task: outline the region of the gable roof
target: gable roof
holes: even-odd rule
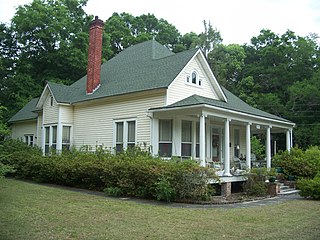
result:
[[[171,51],[154,40],[150,40],[133,46],[126,49],[113,58],[109,60],[101,66],[101,86],[92,94],[86,95],[86,85],[87,75],[81,78],[70,86],[66,86],[61,84],[48,83],[49,87],[57,102],[66,103],[75,103],[100,98],[124,94],[160,88],[167,88],[182,70],[185,66],[199,50],[193,49],[181,52],[176,54]]]
[[[202,105],[204,104],[224,109],[232,110],[256,116],[264,117],[285,122],[295,124],[288,120],[266,112],[253,107],[246,103],[226,89],[222,87],[223,90],[226,96],[228,101],[226,102],[209,98],[204,97],[197,95],[193,95],[175,103],[161,108],[153,108],[149,110],[167,109],[183,107],[190,106]]]
[[[30,101],[18,112],[12,117],[10,118],[8,122],[10,123],[20,121],[37,119],[38,115],[38,114],[34,112],[32,112],[36,110],[36,105],[39,99],[40,98],[35,98]]]

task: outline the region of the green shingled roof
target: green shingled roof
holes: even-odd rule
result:
[[[58,102],[71,103],[79,102],[99,98],[124,94],[135,92],[168,87],[199,49],[194,49],[175,54],[154,40],[150,40],[128,48],[121,52],[116,56],[105,63],[101,66],[101,85],[93,94],[87,95],[86,92],[86,76],[85,76],[70,86],[58,84],[50,83],[49,86]]]
[[[8,121],[10,122],[14,122],[28,120],[36,119],[38,115],[39,114],[32,112],[36,110],[36,105],[39,99],[40,98],[34,98],[29,102],[18,112]]]
[[[234,110],[238,112],[246,113],[249,114],[257,116],[269,118],[286,122],[291,123],[291,121],[285,119],[258,109],[251,106],[246,103],[226,89],[222,87],[223,90],[227,98],[227,102],[222,101],[204,97],[197,95],[193,95],[168,106],[160,108],[154,108],[149,110],[165,109],[176,108],[188,106],[192,106],[205,104],[225,109]]]

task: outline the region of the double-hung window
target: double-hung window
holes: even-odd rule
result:
[[[62,150],[70,150],[70,141],[71,143],[70,137],[71,133],[70,135],[71,127],[69,126],[63,126],[62,135]]]
[[[184,121],[183,119],[182,123],[182,127],[181,146],[181,156],[184,157],[191,157],[192,141],[192,122],[190,121]]]
[[[115,148],[116,152],[119,152],[129,147],[134,147],[136,144],[136,121],[134,120],[126,120],[122,121],[119,121],[115,122],[115,134],[116,132],[115,141]]]
[[[27,134],[23,137],[25,137],[25,144],[26,142],[29,146],[33,146],[34,144],[34,135],[32,134]]]
[[[160,119],[159,122],[159,155],[165,157],[171,157],[172,155],[172,120],[162,119]]]

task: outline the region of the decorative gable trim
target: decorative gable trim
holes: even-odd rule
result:
[[[57,102],[53,93],[48,83],[47,83],[43,91],[42,92],[40,97],[36,105],[36,109],[42,109],[46,99],[49,96],[47,95],[51,95],[52,96],[54,101]]]
[[[209,79],[214,81],[209,81],[212,82],[213,86],[216,91],[216,92],[220,99],[226,102],[228,101],[226,96],[217,80],[214,75],[203,53],[199,48],[199,51],[195,54],[196,56],[199,52],[202,60],[203,65],[204,64],[206,68],[205,70],[207,70],[211,79]]]

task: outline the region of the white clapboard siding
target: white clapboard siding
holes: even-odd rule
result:
[[[167,91],[167,106],[195,94],[205,97],[209,98],[218,99],[217,95],[214,90],[210,81],[209,82],[209,77],[204,70],[199,60],[199,55],[193,59],[177,77],[170,85]],[[186,81],[187,75],[191,75],[193,70],[196,70],[201,80],[201,86],[196,86],[191,84],[187,84]]]
[[[50,124],[57,123],[58,121],[58,106],[55,100],[53,100],[53,104],[51,107],[51,95],[49,94],[46,98],[43,106],[43,110],[44,124]]]
[[[37,145],[41,147],[42,139],[42,123],[43,125],[42,121],[43,117],[42,119],[42,114],[40,114],[38,115],[37,126],[37,140],[36,138]]]
[[[59,108],[60,106],[61,119],[61,123],[64,124],[73,124],[74,120],[73,111],[73,106],[60,105]]]
[[[136,119],[137,139],[137,144],[141,144],[145,143],[150,147],[150,125],[151,121],[147,114],[147,109],[154,107],[160,107],[164,105],[165,99],[165,91],[152,91],[148,93],[130,94],[122,96],[107,98],[97,101],[88,102],[74,106],[73,145],[78,148],[84,145],[89,145],[94,149],[96,145],[102,145],[106,147],[113,147],[113,134],[114,121],[125,119]]]
[[[24,141],[25,137],[23,136],[28,135],[34,135],[35,138],[37,135],[37,121],[35,120],[29,120],[31,121],[15,122],[12,126],[12,138]],[[35,139],[34,142],[36,142]]]

